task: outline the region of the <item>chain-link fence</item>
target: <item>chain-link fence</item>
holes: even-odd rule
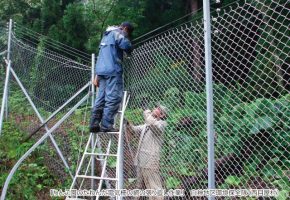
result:
[[[0,169],[2,173],[0,180],[1,185],[0,190],[1,192],[9,172],[21,156],[38,140],[50,129],[52,129],[59,120],[64,117],[71,108],[88,94],[91,76],[91,56],[52,40],[46,37],[28,30],[23,27],[14,24],[14,26],[11,37],[11,48],[10,55],[11,63],[11,68],[8,93],[8,118],[4,124],[4,128],[0,137],[0,144],[2,148],[0,155]],[[90,110],[91,108],[91,102],[88,98],[83,104],[44,141],[19,167],[12,179],[7,192],[7,199],[43,199],[50,198],[48,188],[69,188],[71,179],[74,174],[82,154],[83,146],[86,142],[89,134],[87,130]],[[3,48],[7,49],[8,34],[6,29],[3,38]],[[26,138],[36,131],[41,124],[47,120],[50,121],[38,131],[29,139]],[[4,81],[7,64],[3,59],[3,78],[1,86],[4,86]],[[8,145],[15,139],[14,147]],[[36,194],[31,191],[40,191]],[[4,58],[6,59],[7,52]]]
[[[6,25],[0,24],[0,59],[1,57],[0,64],[0,81],[4,83],[5,71],[5,63],[3,59],[1,58],[4,57],[6,54],[7,46],[7,42],[8,34],[7,36],[8,30],[7,32],[7,27],[4,26]],[[0,87],[1,90],[0,93],[2,97],[3,90],[3,86],[2,83]]]
[[[278,189],[280,193],[279,199],[286,199],[289,192],[289,179],[290,175],[289,162],[290,110],[289,81],[290,77],[289,58],[289,0],[268,1],[241,0],[226,7],[212,12],[212,44],[214,100],[215,160],[215,180],[217,189]],[[198,11],[191,20],[167,31],[139,42],[131,57],[125,61],[125,85],[131,96],[125,118],[133,124],[127,128],[124,137],[124,189],[143,188],[184,189],[184,196],[173,199],[190,199],[190,189],[206,189],[208,184],[207,153],[206,106],[204,44],[202,13]],[[45,120],[88,82],[91,76],[90,56],[60,43],[16,25],[12,37],[11,55],[12,67],[40,114]],[[49,186],[59,188],[69,187],[70,181],[69,175],[53,141],[49,137],[31,159],[22,164],[12,181],[8,191],[10,199],[30,198],[21,196],[12,196],[21,190],[21,180],[52,180],[46,175],[36,178],[31,178],[39,166],[29,164],[31,160],[39,158],[47,167],[51,175],[59,178],[60,182],[44,183]],[[88,137],[87,130],[90,104],[88,101],[53,133],[54,139],[74,175],[76,168]],[[9,95],[9,121],[16,127],[30,133],[42,123],[17,84],[17,80],[11,75]],[[2,172],[12,167],[17,160],[33,143],[21,144],[19,140],[16,144],[22,147],[8,153],[0,153]],[[46,125],[51,129],[65,113],[89,91],[85,89],[82,94],[70,103]],[[167,116],[161,116],[161,120],[150,122],[150,115],[145,115],[148,126],[144,129],[144,109],[152,109],[155,116],[164,115],[164,110],[160,105],[167,107]],[[116,158],[109,158],[107,162],[106,176],[113,178],[116,174]],[[102,134],[99,146],[104,154],[110,136]],[[7,37],[7,29],[0,29],[0,50],[8,44],[3,38]],[[110,153],[116,153],[117,145],[115,136],[112,140]],[[101,161],[96,161],[96,174],[100,174]],[[31,139],[37,139],[45,133],[44,128]],[[10,138],[5,132],[0,138],[0,143]],[[114,188],[114,182],[106,182],[105,187]],[[90,184],[87,180],[82,188],[89,188]],[[45,199],[43,195],[37,199]]]
[[[290,112],[289,79],[290,75],[289,60],[289,1],[285,0],[270,1],[266,0],[255,1],[249,0],[243,0],[219,9],[212,13],[212,42],[214,106],[215,154],[215,175],[216,189],[277,189],[281,192],[279,198],[285,199],[289,192],[289,172]],[[189,199],[189,193],[191,189],[204,189],[208,188],[206,110],[205,73],[203,24],[202,17],[198,18],[194,21],[190,21],[149,39],[145,39],[144,43],[140,42],[130,58],[126,62],[125,72],[126,88],[132,95],[126,115],[129,121],[136,125],[144,124],[143,109],[148,108],[154,110],[158,103],[168,107],[167,126],[163,134],[146,131],[144,135],[137,131],[127,131],[125,138],[128,137],[125,144],[125,188],[136,188],[143,183],[143,189],[153,187],[167,189],[185,189],[185,199]],[[141,157],[142,147],[149,155]],[[136,154],[139,160],[136,167],[133,163]],[[148,161],[149,165],[139,164]]]

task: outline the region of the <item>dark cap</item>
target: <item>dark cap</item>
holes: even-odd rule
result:
[[[127,27],[129,32],[132,33],[134,29],[133,25],[129,22],[124,22],[120,25],[123,27]]]

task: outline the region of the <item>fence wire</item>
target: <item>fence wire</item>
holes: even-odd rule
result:
[[[1,57],[0,62],[0,81],[4,83],[5,71],[5,63],[3,59],[6,55],[7,45],[8,32],[7,27],[3,26],[5,25],[0,25],[0,59]],[[2,97],[3,90],[3,86],[2,83],[0,87],[1,89],[1,95]]]
[[[286,199],[290,189],[289,180],[290,103],[289,32],[289,0],[266,1],[242,0],[212,13],[212,49],[214,92],[215,163],[215,180],[217,189],[278,189],[280,193],[278,199]],[[180,25],[138,44],[132,55],[124,62],[125,76],[125,85],[131,96],[125,118],[135,126],[127,129],[124,136],[124,189],[130,189],[184,189],[184,197],[161,197],[157,199],[190,199],[190,189],[206,189],[208,184],[207,163],[206,100],[205,86],[204,39],[202,13],[198,12],[189,22]],[[85,54],[27,30],[23,27],[17,26],[12,35],[12,47],[11,51],[12,67],[43,117],[45,119],[90,80],[89,56]],[[55,139],[74,174],[88,136],[87,129],[90,109],[87,102],[53,133]],[[20,91],[13,78],[11,78],[9,96],[9,121],[19,129],[30,132],[41,123]],[[43,173],[52,175],[58,181],[46,183],[47,187],[62,188],[69,188],[71,182],[67,171],[49,139],[32,155],[32,159],[40,158],[44,164]],[[154,110],[160,104],[168,107],[167,125],[164,131],[152,130],[146,131],[141,141],[139,127],[145,123],[143,113],[145,109]],[[10,185],[8,198],[13,199],[31,198],[22,196],[13,197],[21,191],[21,180],[33,180],[24,177],[31,177],[39,167],[25,162],[22,166]],[[107,164],[106,176],[113,178],[116,174],[116,158],[110,158]],[[4,151],[0,154],[1,162],[5,160],[5,169],[1,164],[1,172],[11,168],[18,159],[8,159]],[[106,135],[100,135],[100,151],[105,152],[110,137]],[[0,49],[6,46],[7,30],[0,29]],[[112,138],[111,153],[116,153],[117,145],[116,138]],[[49,129],[65,113],[61,112],[48,125]],[[32,143],[17,149],[17,153],[22,155]],[[116,183],[107,180],[103,187],[114,188]],[[96,159],[96,175],[101,171],[101,161]],[[39,181],[52,179],[48,175],[35,179]],[[0,144],[10,137],[5,133],[0,139]],[[37,199],[45,199],[45,188],[43,193],[38,193]],[[89,190],[90,182],[86,181],[81,187]],[[147,154],[140,153],[139,141],[143,150],[147,150]],[[42,130],[33,139],[40,137],[46,130]],[[79,99],[66,106],[70,108]]]
[[[23,82],[23,84],[30,94],[38,107],[50,112],[54,111],[64,103],[68,98],[72,96],[88,82],[91,71],[87,63],[85,65],[63,56],[63,55],[55,53],[46,48],[45,49],[45,44],[40,42],[36,48],[29,44],[29,43],[17,38],[13,33],[12,42],[12,58],[13,68],[15,72]]]
[[[289,1],[283,0],[272,1],[264,0],[257,1],[243,0],[212,12],[212,49],[214,92],[215,165],[215,172],[216,188],[221,189],[279,189],[279,198],[286,199],[289,193],[289,170],[290,114],[289,110],[290,100],[289,91],[290,87],[289,48]],[[133,160],[136,154],[140,136],[137,132],[128,130],[126,134],[129,139],[125,143],[125,188],[135,188],[139,187],[138,179],[143,182],[143,189],[153,186],[165,189],[184,189],[185,196],[180,199],[189,199],[189,193],[191,189],[207,189],[207,167],[206,102],[203,25],[202,18],[176,27],[156,37],[147,40],[136,48],[131,57],[126,60],[125,73],[126,88],[132,95],[126,115],[127,119],[135,125],[144,124],[143,109],[148,108],[153,110],[158,103],[168,106],[169,112],[166,120],[168,125],[163,134],[155,134],[153,140],[142,139],[143,143],[151,142],[151,151],[158,159],[158,167],[134,165]],[[145,171],[139,177],[137,170]],[[152,152],[158,147],[158,153]],[[162,143],[159,147],[154,143]]]
[[[57,44],[58,51],[52,48],[52,44],[45,42],[49,39],[31,32],[28,34],[24,31],[20,34],[21,27],[14,27],[12,34],[11,45],[11,67],[19,79],[44,121],[71,97],[88,83],[91,77],[91,71],[90,56],[84,55],[80,56],[78,52],[60,44]],[[59,127],[53,133],[54,145],[51,138],[47,138],[44,143],[37,148],[24,163],[22,163],[16,173],[13,177],[8,189],[7,199],[50,199],[48,188],[69,188],[71,182],[71,178],[68,170],[56,149],[56,143],[70,169],[72,174],[74,174],[82,152],[83,145],[87,140],[89,135],[87,130],[91,106],[89,99],[84,104]],[[0,139],[0,145],[6,148],[1,150],[0,157],[0,169],[3,174],[0,181],[0,191],[1,191],[8,173],[12,168],[18,159],[47,131],[43,128],[28,141],[24,141],[27,136],[38,128],[42,123],[19,86],[16,79],[10,73],[8,107],[9,117],[4,124],[4,129]],[[52,128],[58,120],[66,114],[66,112],[88,93],[88,88],[67,105],[56,115],[51,119],[47,125],[48,129]],[[2,28],[0,31],[0,48],[7,49],[7,41],[8,37],[7,30],[3,31],[3,43],[2,40]],[[1,60],[1,82],[4,83],[4,79],[7,65],[3,60],[3,64]],[[14,148],[5,144],[5,142],[10,143],[17,138]],[[31,187],[22,188],[22,184],[25,185],[31,185]],[[66,47],[67,51],[65,56],[63,52]],[[32,190],[39,191],[33,195]]]

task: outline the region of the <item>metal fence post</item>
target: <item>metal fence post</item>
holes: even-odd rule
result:
[[[7,65],[6,75],[4,89],[3,93],[3,97],[1,106],[0,117],[0,136],[2,132],[2,128],[4,119],[4,111],[7,119],[8,107],[8,90],[9,82],[10,70],[11,64],[10,60],[11,46],[11,42],[12,24],[12,19],[10,19],[9,24],[8,40],[7,57],[8,62]]]
[[[7,60],[11,60],[11,38],[12,34],[13,22],[11,18],[9,21],[9,25],[8,40],[7,56]],[[6,96],[5,109],[5,118],[7,121],[8,117],[8,114],[9,110],[8,105],[9,89],[9,79],[10,75],[8,78],[8,86],[7,86],[8,88]],[[9,72],[10,74],[10,71]]]
[[[2,130],[4,118],[4,114],[6,101],[8,88],[8,84],[10,72],[11,63],[9,59],[7,68],[6,73],[6,75],[4,89],[2,102],[0,116],[0,135],[2,132]]]
[[[92,107],[94,106],[95,98],[95,94],[96,90],[95,92],[95,87],[93,83],[93,82],[95,75],[95,54],[92,54],[92,67],[91,71],[92,75],[91,73],[92,79]]]
[[[214,150],[214,127],[213,104],[213,94],[212,71],[212,60],[211,55],[212,57],[211,48],[211,30],[210,7],[210,1],[208,0],[203,0],[203,7],[204,29],[204,33],[205,51],[205,55],[206,77],[206,96],[207,102],[207,124],[208,146],[208,189],[215,189],[215,171]],[[212,200],[216,198],[209,196],[210,197],[207,198]]]
[[[95,75],[95,54],[92,54],[92,62],[91,71],[92,87],[91,85],[92,89],[91,88],[92,96],[92,109],[94,105],[95,93],[95,87],[93,83]],[[91,171],[91,176],[94,176],[95,175],[94,171],[95,173],[95,158],[96,157],[92,156]],[[96,135],[92,134],[91,145],[92,151],[94,148],[95,136]],[[91,179],[91,189],[95,190],[94,183],[94,179]],[[94,153],[93,151],[92,153]]]

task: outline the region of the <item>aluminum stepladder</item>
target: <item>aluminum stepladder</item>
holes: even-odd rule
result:
[[[104,132],[94,133],[90,133],[90,135],[83,154],[76,172],[71,185],[70,190],[75,189],[89,189],[87,188],[82,188],[83,181],[82,180],[81,185],[77,185],[77,179],[83,179],[99,180],[98,189],[95,191],[101,191],[103,183],[103,181],[115,181],[115,189],[123,189],[123,134],[124,114],[129,101],[129,96],[126,90],[123,96],[123,98],[121,106],[121,110],[118,111],[117,115],[120,115],[119,132],[110,132],[102,133]],[[106,147],[105,153],[101,152],[100,151],[100,134],[104,134],[117,137],[117,153],[110,153],[112,144],[112,138],[111,136]],[[91,160],[95,158],[102,161],[102,168],[100,176],[95,176],[87,175],[90,166]],[[116,177],[107,177],[106,169],[109,157],[115,157],[117,161],[116,164]],[[84,174],[80,174],[81,169],[84,163],[85,157],[92,156],[87,166]],[[73,200],[88,199],[94,199],[98,200],[101,196],[97,195],[93,198],[88,196],[84,198],[73,197],[65,198],[70,200],[75,199]],[[88,149],[94,140],[93,147],[89,153]],[[117,196],[112,199],[122,200],[121,196]],[[99,152],[96,152],[96,146],[99,151]],[[111,187],[106,189],[112,189]],[[93,139],[96,135],[95,140]],[[116,119],[115,122],[116,125]]]

